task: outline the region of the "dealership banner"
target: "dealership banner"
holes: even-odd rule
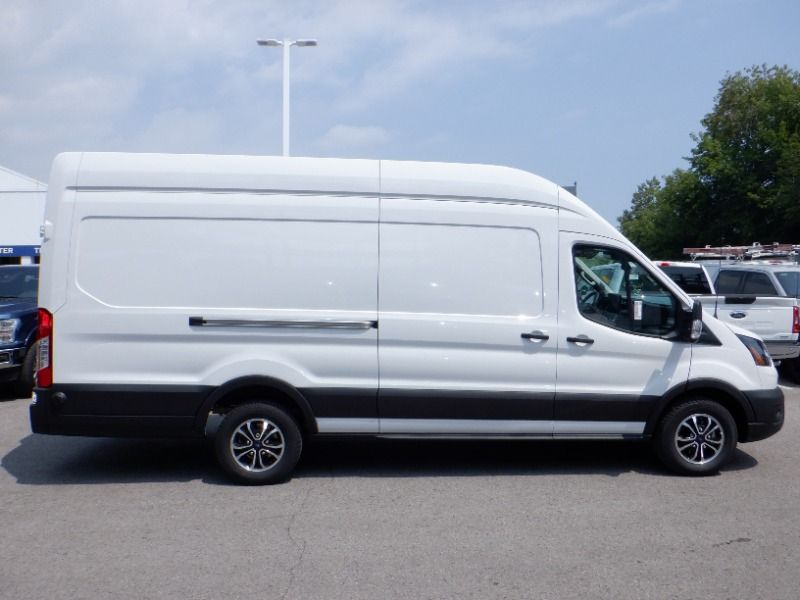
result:
[[[0,245],[0,258],[4,257],[23,256],[39,256],[40,252],[40,246],[25,245],[5,246]]]

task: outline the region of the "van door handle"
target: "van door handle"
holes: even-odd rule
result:
[[[567,342],[578,344],[593,344],[595,339],[592,339],[587,336],[582,334],[576,337],[571,336],[566,338]]]
[[[531,340],[538,340],[545,341],[549,340],[550,336],[542,332],[537,330],[529,333],[522,333],[521,336],[522,339]]]

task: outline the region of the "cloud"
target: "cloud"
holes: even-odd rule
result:
[[[640,19],[648,17],[652,15],[671,12],[677,8],[681,0],[660,0],[658,1],[639,4],[634,7],[608,19],[607,24],[612,27],[625,27]]]
[[[12,99],[8,96],[0,95],[0,114],[5,112],[9,112],[14,108],[14,103]]]
[[[515,1],[494,3],[490,6],[481,2],[425,4],[425,10],[408,10],[408,5],[392,2],[374,3],[381,6],[380,19],[369,17],[362,21],[363,28],[358,31],[363,39],[355,51],[368,53],[377,46],[378,51],[371,53],[381,58],[369,62],[361,74],[345,83],[348,93],[342,97],[340,107],[354,112],[421,84],[459,76],[477,68],[489,61],[526,55],[530,48],[531,32],[602,13],[615,4],[614,0],[580,0],[544,1],[535,3]]]
[[[4,0],[0,5],[0,81],[4,81],[0,109],[0,162],[37,177],[45,177],[53,155],[65,149],[140,149],[197,147],[214,152],[279,151],[281,49],[259,48],[254,40],[265,37],[317,37],[319,48],[292,48],[292,83],[301,93],[293,97],[316,122],[305,145],[330,151],[373,148],[391,140],[385,126],[360,127],[342,124],[364,121],[363,113],[414,95],[443,80],[458,80],[499,60],[526,60],[535,55],[538,31],[608,14],[619,6],[619,0],[499,0],[490,4],[476,0],[428,3],[417,0],[292,0],[111,0],[99,3],[94,0]],[[636,9],[615,17],[618,23],[635,18],[643,11]],[[302,140],[293,139],[293,147],[302,152]]]
[[[222,126],[215,114],[207,111],[192,111],[181,108],[176,108],[163,111],[156,114],[148,125],[131,140],[130,144],[132,150],[148,152],[201,153],[212,153],[217,140],[222,130]]]
[[[314,142],[315,146],[324,151],[334,151],[338,156],[353,150],[360,151],[387,144],[390,140],[391,136],[384,128],[376,126],[353,126],[337,124],[326,132],[323,136]]]

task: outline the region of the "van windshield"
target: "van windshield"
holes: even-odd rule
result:
[[[800,299],[800,271],[788,271],[784,272],[777,272],[776,275],[783,289],[788,296],[792,296]]]
[[[0,268],[0,299],[29,298],[33,299],[37,298],[38,282],[38,267],[22,266],[5,266]]]

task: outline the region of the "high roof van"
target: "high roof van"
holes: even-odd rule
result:
[[[737,443],[762,439],[777,432],[783,424],[783,399],[775,370],[761,340],[708,315],[611,225],[562,187],[530,173],[497,166],[368,160],[151,154],[71,153],[56,157],[48,191],[42,247],[37,385],[29,416],[35,433],[99,436],[204,436],[210,419],[221,421],[214,436],[217,455],[224,472],[241,483],[272,483],[288,479],[309,437],[331,435],[439,438],[649,439],[668,468],[683,474],[712,474],[731,458]]]

